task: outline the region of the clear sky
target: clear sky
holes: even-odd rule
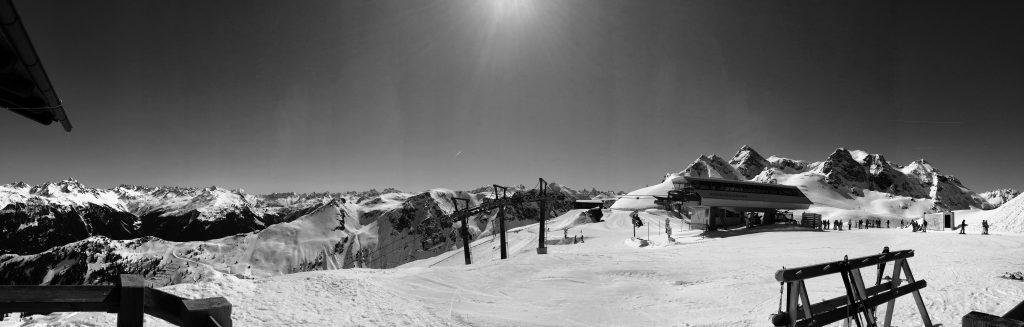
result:
[[[219,186],[252,192],[350,190],[391,187],[412,191],[436,187],[463,189],[495,183],[534,185],[538,176],[570,186],[628,191],[659,181],[665,173],[681,170],[703,152],[730,157],[745,143],[764,153],[818,162],[839,146],[882,154],[900,164],[923,157],[978,192],[1006,186],[1024,190],[1024,131],[1024,21],[1019,2],[851,1],[608,1],[604,0],[270,1],[95,1],[17,0],[15,4],[76,129],[68,135],[56,126],[42,126],[7,111],[0,112],[0,183],[23,181],[33,184],[73,177],[92,187],[109,187],[121,184]]]

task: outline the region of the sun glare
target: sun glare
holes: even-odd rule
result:
[[[490,2],[494,15],[500,22],[511,23],[521,23],[527,21],[533,16],[535,8],[534,0],[486,0]]]

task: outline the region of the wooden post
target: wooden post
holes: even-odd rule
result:
[[[898,287],[901,281],[901,275],[903,263],[905,262],[905,259],[899,259],[894,262],[893,268],[893,273],[891,277],[890,286],[891,284],[890,291],[895,291]],[[889,327],[891,323],[892,315],[896,298],[894,298],[887,303],[887,307],[886,314],[883,327]]]
[[[809,301],[809,297],[806,290],[806,286],[803,280],[800,280],[798,286],[799,290],[800,300],[802,301],[804,310],[805,318],[810,318],[813,314],[811,310],[811,302]]]
[[[922,297],[920,294],[919,290],[914,290],[912,293],[923,321],[925,327],[933,327]],[[904,273],[907,277],[908,283],[913,283],[916,281],[913,276],[908,264],[905,260],[902,266]]]
[[[790,322],[796,322],[799,318],[797,309],[798,305],[799,297],[798,297],[800,285],[796,282],[786,282],[787,294],[788,297],[787,302],[787,311],[790,317]]]
[[[855,293],[860,301],[864,301],[869,297],[866,291],[862,276],[859,269],[851,269],[851,281],[853,284]],[[866,325],[872,327],[876,327],[876,318],[873,307],[864,307],[863,310]]]
[[[117,327],[140,327],[143,325],[145,280],[139,275],[134,275],[122,274],[120,277],[120,300],[117,317]]]
[[[189,315],[186,319],[195,326],[207,326],[228,327],[232,327],[231,312],[231,305],[229,301],[222,297],[209,298],[192,300],[183,300],[182,302]]]

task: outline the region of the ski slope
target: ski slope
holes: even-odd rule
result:
[[[668,242],[663,230],[667,215],[656,210],[640,212],[646,226],[636,230],[637,236],[650,239],[651,246],[639,247],[630,240],[633,233],[628,211],[605,211],[604,222],[588,223],[580,218],[581,211],[575,210],[547,221],[547,255],[536,255],[538,225],[530,225],[509,231],[510,260],[498,260],[497,244],[487,236],[473,242],[474,265],[464,265],[461,250],[387,270],[355,269],[299,273],[246,281],[229,276],[206,282],[170,286],[162,289],[187,297],[225,296],[234,304],[233,317],[236,326],[723,326],[766,326],[769,315],[777,310],[780,287],[773,274],[783,266],[793,267],[877,253],[886,245],[893,250],[914,249],[917,255],[908,261],[916,277],[929,282],[922,294],[934,324],[958,325],[962,316],[972,310],[1002,314],[1024,298],[1024,283],[999,277],[1006,271],[1020,271],[1024,265],[1024,234],[958,235],[953,232],[910,233],[909,229],[878,229],[843,231],[811,231],[785,226],[742,229],[702,237],[699,231],[690,231],[681,220],[669,217],[676,242]],[[33,316],[27,326],[113,326],[115,316],[103,312]],[[833,275],[807,281],[812,302],[844,294],[840,277]],[[894,313],[894,326],[921,325],[911,297],[898,299]],[[861,270],[866,281],[876,280],[874,268]],[[147,326],[170,326],[164,322],[147,317]],[[583,234],[585,242],[573,244],[571,236]],[[570,239],[563,239],[562,227],[567,229]]]

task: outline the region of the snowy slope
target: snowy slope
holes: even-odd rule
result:
[[[611,207],[612,209],[625,210],[653,208],[659,207],[654,204],[654,196],[667,196],[667,192],[674,188],[672,180],[680,176],[679,174],[668,174],[661,183],[649,186],[632,191],[620,197]]]
[[[1001,189],[997,190],[980,193],[978,194],[989,203],[993,207],[998,207],[1007,202],[1013,199],[1018,196],[1022,192],[1012,189]]]
[[[913,233],[905,229],[875,229],[838,232],[762,229],[736,230],[731,237],[702,237],[669,216],[676,242],[668,243],[660,231],[666,217],[654,210],[640,214],[648,223],[636,233],[646,238],[649,225],[652,246],[638,248],[628,241],[633,233],[627,212],[609,211],[603,223],[571,224],[568,235],[585,235],[585,243],[573,243],[552,229],[547,238],[548,255],[535,255],[537,225],[524,226],[518,233],[510,233],[511,259],[499,261],[486,239],[473,249],[480,254],[473,265],[463,265],[459,251],[450,252],[452,260],[429,259],[386,270],[355,269],[294,274],[254,280],[223,279],[163,288],[172,293],[192,297],[226,296],[233,304],[233,319],[236,325],[253,326],[363,325],[377,326],[768,326],[768,315],[778,310],[779,286],[773,274],[783,266],[793,267],[878,253],[885,245],[895,250],[914,249],[917,253],[908,261],[917,279],[929,282],[921,293],[934,324],[958,325],[962,316],[972,310],[1001,314],[1024,298],[1021,282],[999,278],[1005,271],[1019,271],[1024,262],[1024,235],[957,235],[953,233]],[[82,313],[32,317],[38,323],[68,326],[113,325],[114,314]],[[845,294],[838,275],[807,280],[808,291],[814,301]],[[921,322],[910,296],[895,301],[894,326],[917,326]],[[551,220],[551,226],[575,220],[576,211]],[[875,269],[863,269],[865,280],[875,280]],[[165,322],[147,318],[147,326],[169,326]]]
[[[983,211],[979,210],[965,211],[957,211],[956,214],[957,219],[967,219],[968,231],[973,233],[977,233],[981,232],[981,223],[983,219],[989,222],[991,232],[1001,232],[1024,233],[1024,197],[1018,196],[1001,205],[998,209]]]
[[[303,271],[363,267],[393,267],[409,261],[432,257],[461,246],[456,232],[462,222],[451,222],[447,216],[454,210],[452,198],[469,198],[473,207],[488,199],[488,194],[476,194],[445,189],[434,189],[419,194],[399,193],[377,193],[373,199],[360,197],[359,202],[340,199],[296,212],[297,218],[229,236],[196,241],[172,242],[150,237],[122,241],[86,235],[68,235],[65,244],[39,254],[0,256],[0,279],[26,284],[52,283],[73,284],[110,282],[117,276],[100,266],[95,265],[97,257],[109,257],[108,263],[125,271],[136,271],[158,285],[209,279],[215,274],[190,271],[197,267],[206,267],[205,271],[242,277],[266,277]],[[536,202],[506,207],[506,228],[514,228],[535,222],[540,213]],[[476,239],[491,235],[496,228],[496,210],[469,217],[468,224],[471,238]],[[570,202],[549,203],[547,208],[549,217],[556,216],[568,210]],[[126,259],[133,254],[159,253],[159,256],[139,262]],[[40,229],[48,235],[63,229],[59,225]],[[275,195],[273,200],[293,202],[290,195]],[[57,278],[44,278],[42,273],[50,270]],[[126,242],[138,245],[128,248],[118,245]],[[220,222],[232,223],[230,214]],[[32,222],[46,222],[54,219],[44,218]]]

